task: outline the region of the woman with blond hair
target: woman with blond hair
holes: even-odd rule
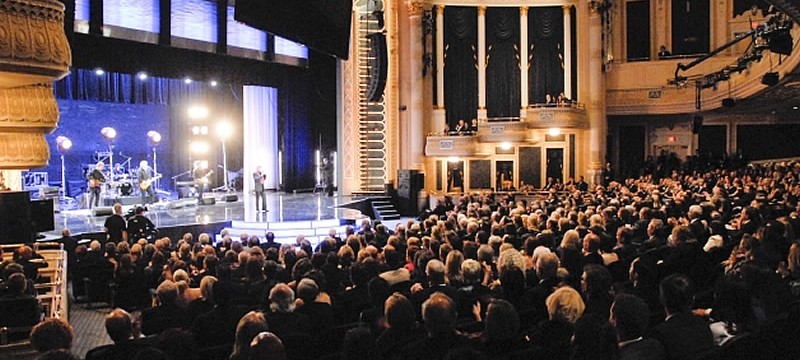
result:
[[[229,357],[229,360],[246,360],[250,358],[251,344],[256,336],[261,333],[269,330],[265,316],[262,312],[250,311],[242,317],[238,323],[236,331],[235,340],[232,353]]]
[[[583,314],[585,309],[585,305],[581,296],[576,290],[568,286],[556,289],[546,300],[545,303],[547,308],[549,319],[543,321],[530,331],[527,336],[533,345],[540,346],[549,350],[554,355],[552,359],[568,359],[571,351],[571,342],[575,323]]]

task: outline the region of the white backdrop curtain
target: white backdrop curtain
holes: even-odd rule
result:
[[[266,176],[265,188],[274,190],[279,188],[278,159],[278,92],[276,88],[257,86],[243,86],[243,110],[244,118],[243,124],[244,180],[244,200],[246,220],[251,221],[255,218],[255,199],[253,194],[254,186],[253,174],[256,170],[257,166],[261,166]],[[268,209],[272,208],[269,203]]]

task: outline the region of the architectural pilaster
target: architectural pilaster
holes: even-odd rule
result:
[[[528,92],[529,73],[528,44],[528,7],[523,5],[520,9],[520,55],[519,59],[520,63],[520,105],[520,116],[525,117],[529,99]]]
[[[572,94],[572,37],[571,14],[571,5],[563,5],[563,12],[564,36],[563,44],[564,78],[564,94],[569,99],[573,99]]]
[[[423,160],[425,135],[423,131],[424,127],[424,89],[423,66],[422,60],[423,54],[422,34],[423,30],[422,22],[423,4],[408,0],[407,4],[408,20],[408,40],[409,72],[406,76],[410,84],[408,91],[405,95],[408,105],[407,111],[408,125],[402,128],[407,130],[406,134],[401,135],[401,142],[407,141],[409,145],[408,158],[403,160],[401,167],[409,166],[414,169],[423,170],[424,166]]]
[[[438,108],[444,109],[444,5],[436,5],[436,58],[437,80],[437,91],[436,95]]]
[[[477,9],[477,30],[478,34],[477,47],[478,87],[478,117],[482,119],[486,118],[487,115],[486,110],[486,35],[485,20],[486,6],[479,6]]]
[[[589,122],[589,166],[588,173],[593,183],[601,183],[602,171],[605,160],[605,156],[607,125],[605,106],[606,100],[606,90],[604,73],[602,16],[600,6],[592,6],[593,2],[588,2],[588,9],[589,13],[588,20],[588,44],[589,52],[588,83],[589,87],[587,107],[587,115]]]

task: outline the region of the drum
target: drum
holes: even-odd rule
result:
[[[133,192],[133,185],[129,182],[126,181],[121,183],[120,188],[121,195],[126,196],[130,196]]]

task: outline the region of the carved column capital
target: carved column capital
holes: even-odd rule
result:
[[[410,17],[417,16],[421,16],[425,9],[424,4],[416,1],[407,1],[406,4],[409,18]]]
[[[527,16],[528,14],[528,6],[521,6],[520,9],[520,16]]]
[[[485,15],[487,8],[487,7],[482,5],[477,7],[478,15]]]
[[[436,5],[436,11],[437,15],[443,15],[444,13],[445,5]]]

